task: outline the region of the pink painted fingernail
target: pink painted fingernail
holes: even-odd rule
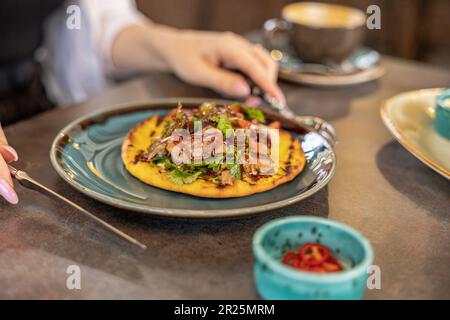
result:
[[[232,94],[236,96],[241,96],[239,97],[247,96],[250,94],[250,90],[249,86],[245,83],[241,82],[237,82],[233,85],[232,90]]]
[[[18,161],[18,155],[15,149],[8,145],[3,145],[3,148],[12,155],[13,159],[12,161]]]
[[[18,202],[18,197],[16,193],[13,189],[8,183],[5,179],[0,179],[0,193],[6,200],[12,204],[17,204]]]

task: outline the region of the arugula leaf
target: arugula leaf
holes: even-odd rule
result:
[[[167,170],[172,170],[177,168],[175,164],[173,164],[169,158],[170,157],[164,156],[163,157],[155,158],[151,162],[155,165],[163,164],[166,171]]]
[[[219,172],[221,168],[222,164],[221,162],[213,162],[208,165],[208,168],[213,170],[214,171]]]
[[[164,131],[167,130],[172,126],[173,122],[169,120],[166,120],[163,125],[163,129]]]
[[[222,164],[224,159],[223,156],[219,156],[221,157],[214,158],[210,160],[211,159],[207,159],[203,160],[202,161],[197,163],[193,162],[187,165],[190,170],[195,170],[202,167],[209,167],[209,165],[216,164]]]
[[[173,183],[178,184],[189,184],[195,181],[202,173],[201,171],[197,171],[193,172],[181,169],[182,168],[176,168],[168,173],[168,177]]]
[[[218,123],[220,119],[221,118],[216,115],[209,117],[209,120],[213,121],[217,123]]]
[[[222,117],[218,120],[217,128],[222,131],[223,135],[226,136],[226,131],[230,129],[233,130],[231,123],[228,118]]]
[[[156,165],[160,164],[164,164],[167,159],[167,157],[156,157],[158,158],[154,158],[152,161],[152,164]]]
[[[251,120],[255,119],[256,120],[261,123],[264,123],[265,121],[265,116],[263,112],[260,109],[248,107],[246,106],[242,106],[242,108],[246,116]]]
[[[235,164],[229,165],[227,166],[229,170],[231,175],[236,179],[240,180],[242,176],[241,173],[240,164],[236,163]]]

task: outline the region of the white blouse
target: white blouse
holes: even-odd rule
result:
[[[138,12],[134,0],[73,0],[68,1],[49,17],[45,26],[45,38],[43,48],[38,51],[37,58],[43,65],[43,79],[49,98],[57,104],[62,106],[80,102],[90,97],[101,93],[104,89],[113,84],[113,78],[120,75],[112,63],[111,54],[113,41],[117,34],[126,27],[145,18]],[[76,19],[74,11],[67,9],[72,5],[78,6],[80,14],[79,28],[68,28],[67,19]]]

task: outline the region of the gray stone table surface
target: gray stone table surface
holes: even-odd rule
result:
[[[450,183],[424,165],[395,141],[380,120],[379,107],[383,100],[399,92],[424,88],[450,86],[450,72],[425,65],[385,57],[386,74],[380,81],[339,89],[320,89],[281,82],[290,106],[300,114],[318,115],[331,122],[336,128],[340,141],[336,148],[338,162],[336,175],[325,189],[305,201],[277,211],[239,219],[206,221],[170,219],[141,215],[107,206],[81,194],[69,186],[55,173],[49,161],[49,152],[52,140],[63,126],[80,116],[118,103],[165,97],[218,97],[212,91],[189,86],[169,75],[153,74],[128,82],[77,106],[56,109],[6,128],[7,137],[20,154],[18,166],[44,183],[147,244],[148,250],[143,252],[126,245],[65,206],[53,202],[37,193],[17,186],[20,204],[13,206],[0,199],[0,298],[26,298],[41,299],[64,298],[199,298],[248,299],[259,298],[253,282],[251,240],[255,230],[270,219],[291,215],[312,215],[326,217],[346,223],[362,232],[371,242],[375,251],[375,264],[380,266],[382,274],[382,289],[367,291],[366,299],[385,299],[450,298]],[[68,265],[78,265],[81,269],[81,290],[67,290],[66,285]]]

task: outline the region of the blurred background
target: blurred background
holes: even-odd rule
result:
[[[385,54],[426,62],[450,68],[450,42],[449,38],[450,26],[450,0],[320,0],[324,2],[346,5],[366,10],[369,5],[376,4],[381,8],[382,26],[381,30],[367,30],[365,44],[374,48]],[[138,6],[142,12],[156,22],[178,27],[205,30],[225,31],[227,30],[242,34],[259,29],[265,20],[274,17],[279,17],[281,9],[286,4],[299,1],[275,0],[137,0]]]

